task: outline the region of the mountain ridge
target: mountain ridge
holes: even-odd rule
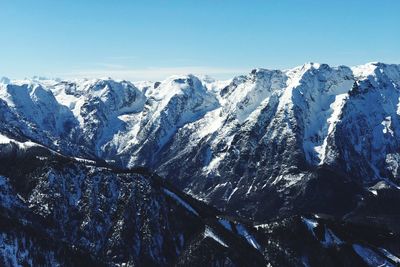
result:
[[[53,149],[72,156],[103,160],[120,167],[145,166],[158,172],[181,189],[222,209],[249,209],[229,203],[264,195],[270,190],[286,195],[293,195],[291,188],[300,186],[317,166],[330,166],[367,188],[381,181],[391,187],[398,188],[400,173],[398,165],[400,142],[399,101],[400,65],[386,64],[377,62],[353,67],[340,66],[331,68],[328,64],[308,63],[292,69],[280,70],[254,69],[247,75],[238,76],[227,82],[219,82],[209,78],[202,80],[193,75],[172,76],[161,82],[149,83],[139,83],[142,87],[138,88],[132,82],[95,79],[91,80],[57,81],[38,79],[31,81],[8,81],[1,84],[0,95],[5,100],[7,113],[15,114],[14,128],[26,129],[25,135]],[[250,212],[246,216],[257,216]],[[18,125],[25,120],[25,126]]]

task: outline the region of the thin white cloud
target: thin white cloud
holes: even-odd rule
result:
[[[106,68],[104,69],[88,69],[76,70],[66,73],[57,73],[53,75],[68,79],[81,78],[93,78],[110,77],[114,79],[123,79],[132,81],[145,80],[154,80],[152,81],[162,80],[169,76],[176,75],[194,74],[195,75],[208,75],[217,78],[231,78],[237,75],[248,73],[251,69],[233,68],[207,67],[200,66],[190,66],[186,67],[153,68],[137,69]]]

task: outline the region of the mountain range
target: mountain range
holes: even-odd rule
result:
[[[254,69],[248,74],[225,81],[191,75],[173,76],[158,82],[128,82],[109,78],[72,80],[37,78],[20,80],[0,79],[0,261],[6,266],[249,266],[399,266],[400,260],[400,217],[400,143],[400,65],[373,63],[353,67],[308,63],[301,66],[286,70]]]

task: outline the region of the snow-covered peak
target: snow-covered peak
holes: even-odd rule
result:
[[[10,83],[10,79],[6,77],[0,77],[0,83],[3,84],[9,84]]]
[[[352,70],[355,77],[365,78],[369,76],[374,74],[377,67],[377,64],[380,64],[376,62],[370,62],[372,63],[367,63],[365,64],[352,67]]]
[[[327,65],[325,64],[316,63],[312,62],[309,62],[302,65],[297,66],[293,68],[285,69],[282,71],[288,74],[293,73],[305,73],[305,72],[313,69],[317,69],[322,65]]]
[[[205,93],[206,91],[201,82],[196,76],[190,74],[187,75],[172,76],[163,81],[154,88],[150,94],[155,100],[168,99],[175,95],[179,94],[184,95],[182,94],[187,94],[193,92]]]
[[[400,88],[400,65],[396,64],[388,64],[377,62],[368,63],[367,64],[354,67],[352,69],[354,76],[362,82],[363,80],[367,80],[369,85],[371,85],[374,87],[391,87]]]
[[[0,97],[6,101],[8,105],[13,106],[17,106],[22,108],[30,102],[34,102],[39,103],[44,105],[48,105],[55,100],[53,95],[50,90],[43,87],[39,84],[32,83],[30,84],[17,85],[11,84],[1,86],[0,91]]]
[[[39,128],[53,133],[57,135],[61,135],[65,134],[70,130],[68,125],[73,123],[74,119],[70,110],[60,104],[54,96],[51,90],[38,83],[20,84],[16,84],[0,85],[0,98],[6,101],[7,105],[15,110],[15,112],[22,116],[29,121],[34,123]]]
[[[105,80],[101,80],[91,81],[86,83],[82,86],[86,94],[86,98],[91,99],[100,99],[104,104],[110,108],[110,110],[115,111],[121,114],[124,113],[139,112],[143,107],[145,101],[145,97],[141,91],[135,87],[132,83],[125,81],[120,81],[120,82],[109,79]]]
[[[285,88],[286,77],[282,71],[277,70],[255,69],[247,76],[240,76],[232,80],[230,84],[222,91],[226,104],[224,108],[226,112],[234,114],[240,123],[244,122],[261,104],[263,102],[267,100],[272,93],[279,91]]]
[[[185,75],[183,76],[173,76],[160,83],[157,87],[150,89],[147,94],[149,98],[148,104],[155,107],[155,114],[160,114],[160,112],[169,110],[167,106],[177,108],[182,114],[187,112],[195,114],[199,112],[201,113],[205,110],[210,110],[218,106],[218,101],[214,95],[210,93],[200,80],[195,75]],[[187,108],[193,109],[188,111]]]
[[[58,83],[50,88],[60,103],[70,108],[78,117],[81,112],[81,108],[85,103],[88,104],[100,107],[99,105],[104,105],[108,111],[116,112],[118,114],[137,112],[142,110],[145,100],[144,94],[131,83],[126,81],[118,81],[110,79],[93,79],[89,80],[85,80],[70,82],[65,81]]]

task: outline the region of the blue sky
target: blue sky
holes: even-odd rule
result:
[[[96,0],[1,0],[0,5],[0,77],[21,78],[36,75],[67,78],[78,77],[99,77],[110,76],[118,79],[141,80],[158,80],[172,74],[191,72],[201,74],[207,73],[218,78],[227,78],[240,73],[247,73],[254,67],[275,68],[289,68],[308,62],[317,62],[335,65],[355,65],[373,61],[400,63],[400,0],[331,0],[279,0],[273,1],[201,0],[158,0],[134,1],[120,0],[116,1]]]

